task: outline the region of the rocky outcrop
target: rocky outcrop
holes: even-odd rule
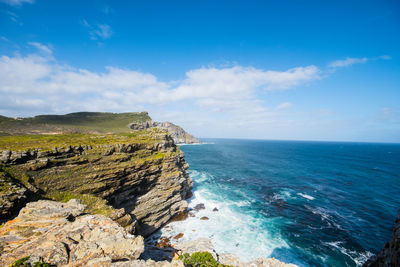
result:
[[[161,122],[145,121],[147,122],[139,123],[132,123],[129,127],[134,130],[141,130],[150,128],[155,127],[162,129],[167,130],[174,140],[175,144],[188,144],[199,143],[199,141],[193,136],[184,131],[182,128],[170,122]]]
[[[391,240],[385,244],[383,249],[379,253],[378,255],[372,257],[363,264],[363,267],[391,267],[400,266],[400,211],[396,219]]]
[[[56,135],[48,137],[38,136],[31,136],[26,140],[20,140],[15,150],[11,147],[12,141],[4,142],[10,145],[2,153],[2,161],[7,164],[9,169],[27,177],[24,181],[24,187],[29,186],[36,189],[42,197],[64,201],[73,197],[82,199],[90,208],[88,212],[110,216],[126,228],[145,236],[153,232],[166,223],[173,217],[186,211],[187,205],[186,199],[191,196],[192,182],[188,174],[188,165],[183,158],[183,154],[175,144],[172,138],[164,131],[156,129],[151,129],[131,135],[127,134],[119,135]],[[1,137],[3,139],[21,138],[23,137]]]
[[[30,256],[29,261],[36,262],[40,259],[57,266],[110,266],[112,262],[125,260],[132,261],[139,258],[144,249],[143,237],[129,234],[123,228],[106,216],[84,214],[85,206],[78,200],[73,199],[66,203],[50,201],[41,201],[28,203],[20,212],[18,217],[8,222],[0,228],[0,266],[7,266],[21,258]]]

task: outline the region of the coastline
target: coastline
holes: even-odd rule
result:
[[[216,236],[209,231],[216,233],[220,230],[221,224],[221,220],[229,220],[240,215],[237,211],[232,211],[230,207],[216,202],[208,201],[201,196],[202,192],[196,189],[196,182],[194,179],[194,186],[192,190],[193,196],[188,199],[188,207],[187,214],[177,219],[173,219],[152,235],[145,239],[146,248],[142,259],[170,260],[176,258],[175,250],[184,252],[189,246],[193,254],[193,251],[209,251],[220,263],[232,266],[281,266],[294,267],[299,266],[292,263],[284,262],[280,258],[268,257],[268,252],[266,247],[265,253],[254,253],[247,247],[243,247],[249,245],[242,242],[240,238],[234,235],[235,240],[215,240]],[[239,230],[241,224],[238,228],[238,236],[245,234]],[[242,221],[243,224],[247,223],[248,217]],[[249,253],[254,255],[249,257]],[[235,203],[240,205],[242,203]]]

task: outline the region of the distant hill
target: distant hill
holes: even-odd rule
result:
[[[199,143],[198,139],[187,133],[180,127],[169,122],[153,122],[147,112],[114,113],[98,112],[78,112],[64,115],[39,115],[34,117],[22,118],[11,118],[0,115],[0,135],[17,135],[40,134],[82,133],[95,134],[117,133],[132,132],[132,131],[155,127],[167,130],[171,134],[176,144],[185,143]]]
[[[129,132],[132,130],[128,127],[132,123],[142,123],[147,121],[151,121],[151,119],[147,112],[115,113],[91,112],[79,112],[63,115],[39,115],[34,117],[22,118],[11,118],[3,116],[0,116],[0,135],[40,134],[59,133],[110,133]]]

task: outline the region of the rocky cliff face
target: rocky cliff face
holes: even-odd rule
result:
[[[400,266],[400,211],[397,216],[391,240],[385,244],[384,248],[382,249],[380,253],[376,256],[371,257],[368,261],[363,264],[363,267],[391,267]]]
[[[145,121],[147,122],[139,123],[134,123],[130,124],[130,128],[133,130],[141,130],[150,128],[155,127],[162,129],[167,130],[174,140],[175,144],[188,144],[199,143],[199,141],[193,136],[184,131],[182,128],[170,122],[161,122]]]
[[[11,186],[5,187],[0,194],[2,202],[10,204],[2,216],[6,219],[26,201],[26,190],[40,198],[47,198],[64,201],[74,198],[80,198],[88,207],[88,212],[106,215],[114,219],[128,230],[145,236],[150,234],[169,221],[173,217],[185,211],[187,207],[186,199],[191,195],[192,181],[188,175],[188,165],[183,158],[183,154],[175,144],[172,138],[164,131],[156,129],[150,129],[132,134],[112,135],[78,135],[30,136],[26,137],[16,136],[1,137],[0,141],[1,159],[3,163],[1,171],[9,179]],[[17,198],[13,191],[20,191]],[[19,202],[14,200],[20,198]]]

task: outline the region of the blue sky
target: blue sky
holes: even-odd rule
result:
[[[400,1],[203,1],[83,1],[5,0],[0,1],[0,114],[11,116],[27,116],[52,113],[60,114],[82,110],[120,112],[148,110],[154,120],[175,122],[199,137],[359,141],[400,142]]]

